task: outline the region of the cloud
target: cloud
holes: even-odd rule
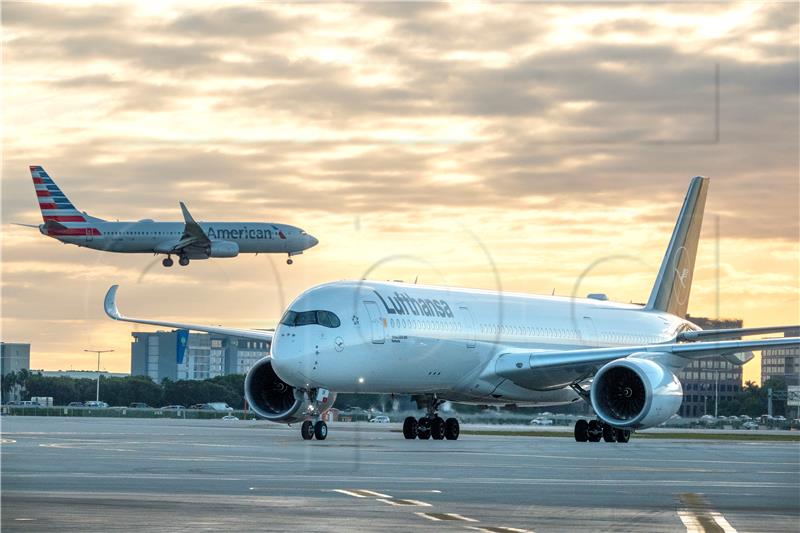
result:
[[[289,272],[287,296],[328,278],[356,276],[381,255],[411,251],[440,262],[456,283],[492,286],[477,249],[462,250],[465,228],[486,238],[511,287],[552,289],[553,280],[566,280],[618,240],[657,263],[690,178],[698,173],[712,177],[704,239],[712,237],[717,215],[723,240],[748,249],[747,256],[783,253],[769,264],[778,277],[758,279],[759,291],[772,283],[781,290],[797,281],[798,201],[798,17],[796,6],[781,4],[550,4],[370,3],[336,6],[262,3],[218,6],[64,5],[13,2],[4,4],[4,143],[2,189],[4,315],[25,317],[24,335],[33,335],[36,311],[50,304],[48,316],[67,313],[76,301],[87,308],[86,321],[103,321],[93,307],[103,288],[84,291],[85,278],[132,280],[152,259],[102,254],[56,244],[34,232],[16,233],[6,223],[40,221],[26,166],[43,163],[77,206],[104,218],[179,220],[178,200],[186,201],[199,219],[286,220],[325,238]],[[193,265],[190,274],[150,272],[135,305],[173,286],[182,291],[188,278],[209,286],[221,275],[230,290],[247,285],[246,315],[273,318],[281,311],[251,295],[259,292],[278,297],[261,257]],[[215,316],[209,302],[228,301],[224,290],[210,289],[208,294],[185,296],[192,306],[171,306],[167,313]],[[772,315],[796,316],[796,294],[770,308],[767,301],[742,304],[751,323]],[[731,250],[730,286],[757,275],[758,268]],[[618,292],[632,299],[642,292],[643,274],[630,272]],[[244,316],[226,308],[218,320],[234,324]],[[716,116],[716,68],[719,73],[719,112]],[[707,294],[698,289],[698,307],[707,304]],[[100,264],[80,271],[82,260]],[[400,266],[385,275],[403,276]]]

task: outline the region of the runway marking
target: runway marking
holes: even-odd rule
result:
[[[414,506],[431,507],[432,505],[428,503],[417,500],[407,499],[396,499],[389,497],[391,498],[379,499],[376,500],[378,501],[392,505],[397,506]]]
[[[348,490],[340,489],[333,489],[333,492],[336,492],[350,496],[358,498],[366,498],[367,496],[353,492]]]
[[[467,517],[454,513],[438,513],[416,512],[415,514],[433,521],[457,521],[474,522],[478,522],[478,520]]]
[[[381,498],[392,498],[392,496],[378,492],[373,491],[364,489],[357,489],[359,490],[354,490],[353,492],[365,495],[366,496],[373,496]]]
[[[488,533],[536,533],[531,530],[527,530],[523,529],[507,527],[472,526],[471,526],[466,526],[470,529],[478,531],[482,531]]]
[[[687,533],[737,533],[737,530],[718,512],[712,510],[707,501],[702,495],[694,493],[684,493],[679,496],[680,500],[684,507],[678,510],[678,514],[687,529]]]
[[[7,444],[16,443],[16,440],[12,439],[3,438],[1,439],[0,440],[0,444]]]

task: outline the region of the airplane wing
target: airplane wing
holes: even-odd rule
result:
[[[800,336],[800,325],[792,326],[778,326],[751,328],[737,328],[713,330],[685,331],[677,335],[676,341],[695,341],[716,340],[736,338],[744,336],[780,333],[792,333],[792,336]]]
[[[575,381],[592,376],[601,366],[614,360],[633,356],[654,359],[674,368],[681,368],[693,360],[721,356],[733,364],[741,365],[752,359],[754,355],[749,351],[781,347],[800,347],[800,337],[785,337],[780,338],[745,341],[728,341],[656,344],[633,346],[585,349],[565,351],[515,352],[503,353],[497,358],[494,371],[499,375],[507,378],[519,384],[530,381],[537,375],[543,375],[556,371],[575,376]]]
[[[119,285],[113,285],[109,289],[105,297],[104,308],[106,315],[115,320],[136,323],[197,331],[227,335],[272,342],[273,332],[269,331],[232,328],[173,322],[126,317],[119,312],[116,302],[116,295]]]

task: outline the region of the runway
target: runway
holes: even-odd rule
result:
[[[301,441],[298,429],[264,422],[87,418],[2,417],[2,531],[97,531],[147,529],[167,530],[374,531],[532,531],[537,532],[590,531],[689,531],[696,532],[796,531],[800,515],[800,444],[787,442],[696,441],[632,439],[629,444],[577,443],[568,438],[464,435],[457,441],[408,441],[387,425],[331,424],[327,441]]]

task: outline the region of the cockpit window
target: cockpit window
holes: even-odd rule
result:
[[[280,321],[282,325],[297,327],[307,325],[319,325],[330,328],[336,328],[340,326],[340,320],[336,314],[332,312],[324,310],[318,310],[299,312],[288,310]]]

